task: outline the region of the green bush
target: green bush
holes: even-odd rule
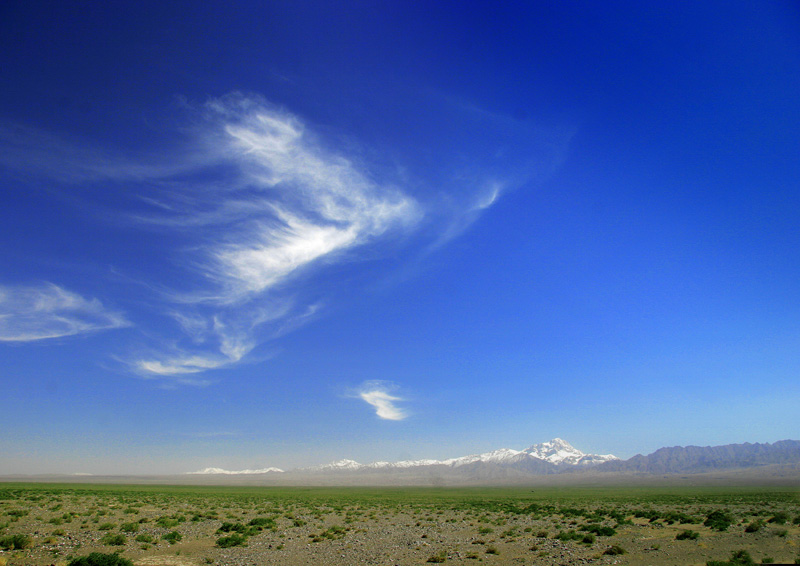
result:
[[[707,561],[706,566],[750,566],[756,564],[748,552],[744,550],[739,550],[732,553],[730,560],[726,561]]]
[[[105,535],[100,539],[100,543],[106,545],[117,546],[121,546],[126,544],[127,540],[125,536],[121,534],[112,534],[110,533]]]
[[[120,526],[120,531],[130,533],[134,533],[138,531],[139,529],[139,524],[135,522],[128,522],[130,523],[125,523]]]
[[[724,511],[716,510],[709,514],[704,522],[704,525],[719,531],[726,531],[733,522],[734,521],[732,516]]]
[[[592,533],[599,536],[612,536],[616,534],[616,530],[610,526],[606,526],[595,524],[589,525],[584,525],[581,530]]]
[[[95,552],[88,555],[71,560],[68,564],[68,566],[133,566],[133,562],[116,554],[106,554]]]
[[[574,530],[564,531],[558,533],[554,538],[558,540],[564,541],[568,541],[572,540],[581,541],[584,537],[584,535]]]
[[[624,550],[621,546],[615,545],[613,545],[607,549],[603,554],[606,555],[621,555],[626,553],[625,548]]]
[[[744,530],[748,533],[752,533],[757,532],[762,528],[764,524],[762,520],[754,520],[747,525]]]
[[[136,536],[135,540],[138,542],[148,543],[152,543],[154,539],[153,539],[152,535],[144,533]]]
[[[177,531],[171,531],[171,532],[164,534],[161,538],[171,544],[174,544],[182,540],[182,534]]]
[[[687,529],[682,531],[676,535],[676,540],[694,540],[698,539],[700,535],[699,532]]]
[[[176,519],[168,517],[161,517],[156,521],[156,525],[165,528],[171,528],[177,526],[180,522]]]
[[[216,545],[221,548],[227,548],[237,546],[246,546],[247,537],[237,533],[235,533],[228,536],[221,537],[216,541]]]
[[[32,545],[32,541],[29,536],[21,534],[16,534],[14,535],[9,535],[0,537],[0,548],[7,550],[20,550],[28,548]]]
[[[275,520],[272,518],[262,517],[258,517],[251,520],[248,524],[249,526],[259,528],[257,529],[261,530],[265,528],[274,529],[277,527]],[[303,521],[295,520],[295,523]]]
[[[767,522],[782,525],[786,523],[789,519],[788,513],[783,512],[778,512],[772,517]]]

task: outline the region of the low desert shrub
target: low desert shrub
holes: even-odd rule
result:
[[[221,537],[216,541],[216,545],[221,548],[227,548],[237,546],[246,546],[247,537],[242,535],[238,533],[235,533],[228,536]]]
[[[8,535],[0,537],[0,548],[7,550],[20,550],[28,548],[33,545],[32,540],[29,536],[21,534],[15,534],[13,535]]]
[[[747,533],[752,533],[757,532],[765,525],[761,519],[752,521],[745,527],[744,531]]]
[[[592,533],[599,536],[612,536],[616,534],[616,530],[610,526],[606,526],[595,524],[588,525],[581,526],[581,530]]]
[[[133,562],[116,554],[106,554],[95,552],[88,555],[71,560],[68,564],[68,566],[133,566]]]
[[[161,538],[166,541],[170,544],[175,544],[181,540],[182,540],[182,534],[177,531],[171,531],[171,532],[164,534]]]
[[[781,525],[785,524],[789,519],[788,513],[783,512],[778,512],[772,517],[768,521],[768,523],[772,523],[776,524]]]
[[[716,510],[707,515],[704,525],[719,531],[726,531],[733,522],[733,517],[724,511]]]
[[[121,534],[114,534],[108,533],[101,538],[100,541],[101,544],[112,546],[121,546],[126,544],[127,540],[125,536]]]
[[[616,545],[613,545],[607,549],[603,554],[606,555],[621,555],[626,553],[625,549],[620,546]]]
[[[676,540],[694,540],[698,539],[700,535],[699,532],[687,529],[682,531],[676,535]]]
[[[707,561],[705,566],[749,566],[757,564],[746,550],[733,551],[731,558],[727,561]]]

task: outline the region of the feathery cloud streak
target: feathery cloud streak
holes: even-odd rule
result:
[[[375,408],[377,417],[386,420],[404,420],[408,415],[404,410],[396,406],[395,402],[404,400],[389,393],[395,388],[392,384],[384,381],[368,381],[363,384],[358,392],[358,396],[363,400]]]
[[[174,317],[196,344],[215,343],[219,353],[199,353],[180,348],[171,354],[135,361],[135,368],[145,374],[164,376],[198,373],[238,362],[258,344],[258,332],[270,321],[274,331],[297,324],[316,310],[317,305],[296,304],[294,280],[310,270],[374,240],[393,229],[411,227],[422,217],[417,201],[397,189],[377,183],[349,159],[324,147],[292,114],[271,108],[262,100],[237,94],[207,103],[203,111],[207,127],[202,133],[209,163],[225,163],[228,167],[226,181],[192,186],[191,194],[182,193],[160,203],[161,213],[140,220],[191,231],[200,227],[210,236],[195,247],[193,265],[205,276],[206,284],[199,290],[179,294]]]
[[[146,288],[156,291],[155,314],[169,326],[142,328],[148,337],[155,337],[154,347],[124,356],[132,370],[145,377],[167,379],[177,384],[205,385],[211,381],[191,376],[243,362],[255,348],[312,320],[336,289],[318,275],[328,266],[382,253],[378,245],[414,231],[430,244],[419,246],[423,256],[461,233],[505,193],[548,173],[562,158],[570,132],[539,133],[518,122],[443,100],[428,101],[423,118],[408,122],[407,135],[425,137],[428,128],[448,144],[435,163],[417,162],[419,170],[406,169],[402,162],[395,170],[406,185],[424,188],[428,198],[424,205],[361,161],[349,144],[335,144],[314,132],[296,116],[256,96],[234,93],[191,109],[197,117],[188,145],[139,162],[114,152],[77,146],[62,138],[23,127],[0,127],[0,143],[14,158],[0,158],[0,163],[59,181],[91,187],[99,183],[138,183],[138,189],[112,192],[123,199],[137,193],[137,201],[126,216],[140,228],[159,230],[165,245],[147,252],[168,253],[182,287],[167,287],[164,280],[144,281]],[[122,323],[96,314],[93,326],[80,318],[54,321],[24,335],[57,336]],[[392,399],[377,394],[368,398],[382,406],[382,414],[392,414]],[[6,317],[5,328],[23,328]],[[6,329],[6,336],[23,335]],[[96,193],[84,192],[89,201]]]
[[[53,284],[46,284],[39,286],[0,287],[0,341],[13,342],[26,342],[74,335],[129,326],[130,324],[122,314],[106,309],[98,299],[87,299]]]

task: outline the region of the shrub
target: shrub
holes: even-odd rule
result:
[[[237,533],[235,533],[228,536],[221,537],[216,541],[216,545],[221,548],[227,548],[237,546],[246,546],[247,537]]]
[[[758,532],[762,528],[764,524],[762,520],[754,520],[745,527],[745,532],[750,533]]]
[[[120,526],[120,531],[129,533],[133,533],[138,531],[139,529],[139,524],[135,522],[128,522],[130,523],[125,523]]]
[[[577,540],[579,541],[583,539],[584,535],[574,530],[564,531],[558,533],[554,538],[558,540],[564,541]]]
[[[748,566],[755,565],[754,561],[747,551],[742,550],[732,552],[731,560],[725,561],[707,561],[706,566]]]
[[[709,514],[704,522],[704,525],[719,531],[726,531],[733,522],[733,517],[724,511],[716,510]]]
[[[599,536],[612,536],[616,534],[616,530],[610,526],[606,526],[595,524],[581,526],[581,530],[588,532],[593,533]]]
[[[621,555],[626,553],[625,548],[624,550],[621,546],[615,545],[613,545],[607,549],[603,554],[606,555]]]
[[[784,512],[778,512],[772,517],[767,522],[782,525],[786,523],[789,519],[788,513]]]
[[[152,543],[154,539],[153,538],[150,534],[143,533],[136,536],[135,540],[138,542],[147,543]]]
[[[182,534],[177,531],[171,531],[171,532],[164,534],[161,538],[166,541],[170,544],[174,544],[182,540]]]
[[[164,528],[171,528],[176,526],[179,524],[179,520],[168,517],[160,517],[156,522],[157,525]]]
[[[687,529],[686,529],[676,535],[676,540],[694,540],[698,539],[700,535],[699,532]]]
[[[103,531],[107,531],[112,530],[117,526],[113,523],[107,522],[109,523],[103,523],[98,526],[98,530]]]
[[[259,517],[251,520],[248,525],[256,527],[260,530],[264,528],[268,528],[273,529],[277,527],[275,520],[272,518],[263,517]],[[294,521],[298,522],[299,520]]]
[[[446,560],[446,553],[443,551],[435,555],[430,556],[427,560],[428,563],[444,563]]]
[[[108,533],[101,538],[100,541],[101,544],[115,546],[121,546],[126,544],[127,540],[125,536],[121,534],[114,534]]]
[[[71,560],[68,564],[68,566],[133,566],[133,562],[120,556],[117,554],[106,554],[95,552],[88,555]]]
[[[9,535],[0,537],[0,548],[7,550],[20,550],[28,548],[32,545],[32,541],[29,536],[21,534],[16,534],[14,535]]]

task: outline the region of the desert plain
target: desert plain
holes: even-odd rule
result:
[[[575,565],[579,564],[702,565],[715,561],[727,563],[735,553],[745,551],[754,563],[800,563],[800,496],[792,487],[679,486],[528,487],[296,487],[0,483],[0,566],[66,566],[71,560],[94,552],[117,553],[137,566],[245,565],[415,565],[432,563]]]

